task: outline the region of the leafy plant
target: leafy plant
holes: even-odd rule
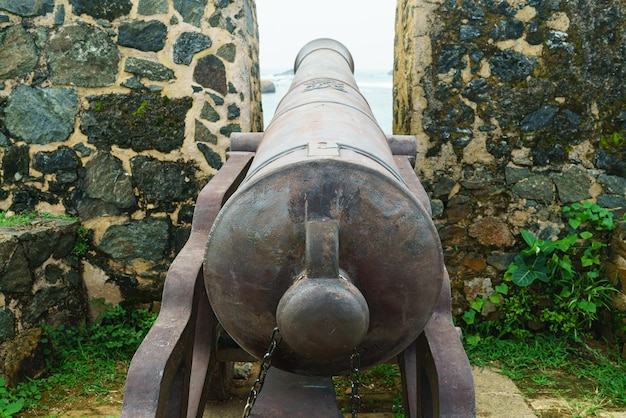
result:
[[[24,398],[17,397],[9,392],[6,388],[6,383],[4,379],[0,376],[0,417],[11,417],[22,410],[25,402]]]
[[[75,244],[70,253],[75,259],[79,259],[81,257],[86,253],[89,248],[88,240],[89,232],[87,228],[80,224],[76,232],[76,239]]]
[[[501,283],[495,287],[495,291],[485,299],[483,296],[477,296],[475,300],[470,303],[469,309],[464,312],[461,318],[465,324],[465,331],[463,334],[466,343],[470,345],[478,345],[482,339],[481,334],[487,335],[491,332],[490,327],[495,324],[491,321],[484,320],[482,315],[483,307],[489,302],[497,306],[501,304],[504,296],[508,295],[509,287],[506,283]]]
[[[565,235],[555,240],[542,240],[525,230],[520,233],[526,245],[514,258],[504,276],[504,282],[497,286],[492,295],[480,296],[470,303],[469,309],[461,316],[465,341],[468,345],[478,345],[484,335],[512,335],[523,337],[544,328],[553,332],[571,334],[576,338],[589,333],[598,319],[599,311],[608,307],[611,297],[617,290],[604,275],[603,262],[610,232],[615,226],[612,213],[594,203],[582,202],[563,207],[562,212],[567,229]],[[497,312],[483,316],[484,307],[487,303],[494,304]]]
[[[23,399],[22,408],[35,409],[44,409],[42,393],[54,391],[46,397],[53,400],[58,393],[64,400],[69,389],[80,388],[78,393],[89,396],[98,396],[107,394],[112,387],[118,387],[125,375],[119,371],[125,369],[131,358],[156,318],[156,314],[144,309],[137,309],[132,306],[113,306],[105,304],[106,308],[95,323],[89,324],[85,323],[78,327],[67,327],[63,325],[53,328],[43,324],[44,335],[41,341],[49,347],[43,352],[46,357],[47,373],[45,377],[38,379],[28,379],[15,388],[5,391],[10,394],[9,400]],[[92,300],[91,303],[105,303],[101,300]],[[0,389],[0,411],[3,396]]]

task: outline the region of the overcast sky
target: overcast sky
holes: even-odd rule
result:
[[[341,42],[352,52],[356,70],[391,70],[393,65],[393,47],[396,0],[256,0],[257,15],[259,24],[261,73],[265,73],[269,70],[283,70],[291,69],[296,56],[301,47],[311,40],[322,37],[331,37]]]

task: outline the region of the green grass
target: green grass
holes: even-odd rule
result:
[[[38,415],[50,408],[50,404],[62,402],[71,402],[76,398],[99,399],[123,385],[130,360],[155,319],[157,315],[143,309],[139,309],[107,306],[106,310],[98,321],[75,328],[61,326],[54,328],[43,325],[44,335],[42,342],[49,347],[45,350],[47,371],[44,377],[37,379],[28,379],[13,389],[0,390],[0,417],[13,416],[18,405],[21,414]],[[3,383],[0,388],[5,388]]]
[[[576,342],[569,339],[548,334],[537,334],[531,337],[514,339],[498,339],[494,337],[486,337],[477,345],[465,347],[471,363],[477,366],[494,366],[515,382],[522,392],[528,395],[538,392],[548,391],[557,396],[572,400],[574,404],[598,406],[620,408],[626,407],[626,362],[617,349],[597,342],[591,347],[592,342]]]
[[[78,220],[78,218],[65,215],[54,215],[46,212],[42,213],[31,212],[27,213],[13,213],[9,211],[0,211],[0,227],[8,227],[26,224],[37,218],[42,219],[55,219],[74,220]]]

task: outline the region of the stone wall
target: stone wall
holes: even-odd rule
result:
[[[147,302],[159,300],[167,268],[188,235],[197,194],[223,162],[231,132],[262,130],[258,57],[258,39],[255,4],[252,0],[0,0],[0,210],[49,212],[77,216],[90,231],[90,250],[83,258],[84,281],[92,297],[104,297],[112,303],[135,297]]]
[[[24,373],[33,376],[42,371],[44,366],[40,343],[43,322],[51,326],[65,325],[70,326],[77,326],[85,319],[87,308],[87,297],[81,274],[82,270],[79,261],[72,253],[75,246],[79,223],[75,221],[44,219],[37,219],[18,227],[0,227],[0,374],[9,385],[15,385]]]
[[[626,208],[626,4],[623,0],[481,0],[398,0],[394,78],[394,134],[417,134],[420,149],[416,169],[430,196],[451,276],[455,313],[460,313],[477,294],[489,293],[502,277],[512,254],[521,247],[520,229],[528,229],[545,240],[555,236],[564,228],[559,212],[564,204],[590,199],[620,216]],[[626,290],[626,270],[615,262],[620,274],[618,286]]]

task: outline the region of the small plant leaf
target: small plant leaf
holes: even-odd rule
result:
[[[480,312],[485,303],[485,300],[479,296],[475,300],[470,303],[470,307],[474,310],[478,312]]]
[[[465,336],[466,340],[466,341],[469,345],[474,346],[478,345],[481,340],[481,338],[479,334],[470,334]]]
[[[533,247],[536,241],[537,241],[536,237],[526,230],[522,230],[521,233],[522,237],[529,247]]]
[[[578,303],[578,307],[583,310],[591,314],[596,313],[596,304],[590,301],[584,300],[580,300]]]
[[[501,301],[501,297],[499,293],[494,293],[489,296],[489,301],[497,305],[499,305]]]
[[[467,325],[471,325],[474,324],[475,320],[476,311],[472,310],[467,310],[469,311],[465,311],[462,317],[462,318]]]
[[[526,266],[519,266],[512,275],[512,281],[517,285],[523,287],[530,286],[528,285],[532,284],[537,277],[535,272],[531,270]]]
[[[495,291],[503,295],[507,295],[508,293],[508,286],[505,284],[507,283],[501,283],[495,287]]]

